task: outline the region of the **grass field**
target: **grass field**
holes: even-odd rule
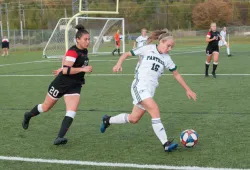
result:
[[[199,142],[195,148],[187,149],[180,146],[177,151],[166,154],[152,130],[150,117],[147,113],[137,125],[122,125],[112,126],[105,134],[101,134],[99,130],[102,115],[106,114],[113,115],[123,112],[130,112],[132,107],[132,99],[130,93],[130,86],[132,82],[136,59],[129,60],[124,63],[122,74],[112,74],[112,68],[118,58],[117,56],[92,56],[90,62],[93,68],[93,73],[86,75],[86,85],[82,88],[81,103],[77,115],[67,135],[69,141],[67,145],[59,147],[52,145],[65,114],[65,107],[62,99],[49,113],[43,113],[31,121],[30,128],[25,132],[21,127],[21,122],[25,111],[29,111],[33,106],[43,101],[49,84],[53,78],[51,71],[61,65],[58,61],[42,59],[41,52],[19,53],[13,53],[7,58],[0,57],[0,116],[1,134],[0,157],[0,169],[23,169],[27,170],[36,169],[90,169],[100,169],[105,170],[112,169],[138,169],[130,167],[119,168],[107,166],[72,165],[16,161],[8,161],[1,159],[1,156],[66,160],[120,163],[130,163],[143,165],[147,164],[164,165],[163,169],[172,169],[166,166],[173,166],[173,169],[186,169],[182,166],[191,166],[221,168],[240,168],[245,169],[250,168],[250,128],[249,124],[250,120],[249,95],[250,74],[249,67],[250,60],[249,51],[249,44],[235,43],[232,47],[233,57],[227,58],[225,48],[221,50],[220,61],[217,72],[217,79],[210,78],[204,78],[204,46],[200,46],[177,44],[172,53],[172,58],[177,65],[180,73],[184,74],[184,78],[192,89],[197,93],[198,100],[195,102],[188,100],[183,89],[176,82],[169,72],[162,76],[155,97],[161,111],[161,118],[167,130],[168,137],[173,137],[178,144],[181,131],[190,128],[196,130],[199,135]]]

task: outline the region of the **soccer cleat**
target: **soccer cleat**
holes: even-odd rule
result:
[[[114,56],[114,52],[112,52],[113,57]]]
[[[209,76],[206,72],[205,77],[209,77]]]
[[[63,138],[57,137],[54,142],[54,145],[62,145],[66,144],[68,140],[66,139],[68,138]]]
[[[175,143],[171,143],[174,141],[172,140],[173,141],[168,141],[163,145],[165,152],[170,152],[177,148],[178,146],[179,145]]]
[[[23,129],[26,129],[24,130],[28,129],[29,125],[30,118],[28,118],[27,114],[30,112],[25,112],[24,117],[22,124]]]
[[[213,77],[216,78],[216,73],[214,72],[212,72]]]
[[[102,124],[100,128],[100,129],[103,134],[110,125],[109,120],[111,116],[105,115],[104,115],[102,119]]]
[[[231,57],[232,55],[233,54],[229,54],[228,57]]]

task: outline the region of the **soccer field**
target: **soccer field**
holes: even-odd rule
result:
[[[50,60],[41,58],[41,52],[14,53],[7,57],[0,57],[0,90],[1,98],[0,107],[1,123],[0,169],[23,169],[27,170],[36,169],[90,169],[100,169],[104,170],[113,169],[137,169],[141,168],[154,169],[196,169],[188,166],[192,166],[212,168],[225,168],[250,169],[250,128],[249,124],[250,120],[249,96],[250,73],[249,66],[250,60],[249,51],[249,44],[236,43],[232,45],[232,51],[233,57],[227,57],[225,48],[221,49],[219,64],[217,71],[217,79],[204,77],[205,45],[194,46],[193,44],[185,45],[177,43],[176,47],[171,53],[172,58],[178,67],[178,71],[182,74],[188,85],[197,93],[198,101],[196,102],[187,99],[185,92],[167,70],[160,80],[160,85],[156,92],[155,99],[161,109],[161,119],[167,130],[168,137],[173,138],[180,144],[179,148],[171,153],[165,153],[152,128],[150,115],[146,114],[137,125],[113,125],[102,135],[99,129],[101,122],[101,118],[104,114],[113,115],[123,112],[129,113],[132,108],[132,101],[130,90],[137,59],[131,58],[123,64],[123,73],[117,74],[112,74],[112,68],[119,56],[90,56],[90,63],[93,67],[93,72],[86,75],[86,85],[82,88],[81,103],[74,121],[66,136],[69,140],[65,146],[56,146],[52,144],[58,132],[65,113],[64,100],[60,100],[51,111],[42,114],[31,120],[29,129],[25,131],[21,126],[24,112],[29,110],[35,105],[43,101],[49,84],[53,79],[52,70],[61,66],[60,60]],[[199,141],[196,147],[191,149],[183,148],[179,141],[179,136],[182,131],[190,128],[196,130],[199,135]],[[23,161],[11,157],[31,158]],[[32,160],[38,157],[42,160]],[[210,73],[213,69],[211,64]],[[50,163],[53,159],[55,163]]]

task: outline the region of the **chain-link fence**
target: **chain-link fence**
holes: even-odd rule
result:
[[[22,39],[20,30],[10,30],[9,40],[10,42],[10,51],[32,51],[43,50],[53,31],[54,30],[24,30],[23,33],[23,37]],[[197,43],[204,42],[204,38],[209,30],[200,30],[196,31],[188,30],[172,30],[172,33],[175,38],[177,43],[182,44],[189,42],[189,43],[193,41],[193,42]],[[238,39],[246,38],[248,40],[248,37],[250,37],[250,26],[241,26],[239,27],[228,27],[228,32],[230,35],[232,41]],[[141,33],[136,33],[130,34],[132,33],[125,32],[126,34],[126,44],[131,44],[131,41],[134,41],[140,34]],[[3,35],[7,36],[7,30],[3,31]],[[222,28],[217,28],[218,31],[222,30]],[[247,42],[250,44],[250,41],[246,41]]]

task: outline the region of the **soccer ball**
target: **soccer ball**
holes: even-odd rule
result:
[[[195,131],[191,129],[186,129],[188,130],[185,130],[181,133],[180,138],[181,143],[185,146],[185,147],[190,148],[196,145],[198,141],[198,135],[196,131],[195,133]]]

